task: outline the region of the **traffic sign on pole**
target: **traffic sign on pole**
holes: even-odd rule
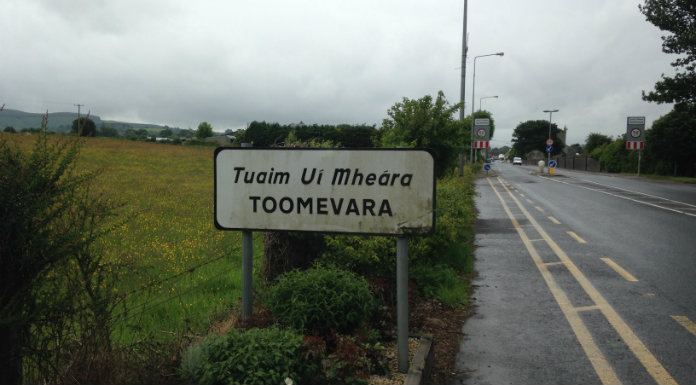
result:
[[[487,118],[478,118],[474,120],[474,132],[476,136],[474,140],[482,141],[486,141],[490,140],[489,132],[490,130],[490,120]]]
[[[549,138],[546,141],[546,145],[548,146],[552,146],[554,143],[553,139]]]
[[[644,148],[644,142],[642,141],[639,142],[635,141],[627,141],[626,144],[626,149],[631,150],[643,150]]]
[[[546,152],[551,153],[553,150],[553,146],[549,145],[547,146],[546,147]]]
[[[643,139],[645,127],[645,117],[627,117],[626,148],[630,150],[642,150],[644,147],[644,139]]]
[[[557,166],[557,162],[553,160],[552,159],[549,163],[549,167],[552,168],[558,167]]]

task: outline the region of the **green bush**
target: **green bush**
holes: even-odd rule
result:
[[[423,264],[429,266],[434,266],[439,264],[448,266],[460,271],[470,268],[473,252],[471,245],[474,237],[473,226],[476,214],[473,201],[475,193],[471,169],[467,168],[462,177],[448,177],[439,179],[437,183],[436,210],[436,230],[433,236],[413,238],[409,244],[409,255],[414,259],[413,264]]]
[[[314,383],[321,375],[320,363],[316,360],[306,360],[303,348],[303,337],[291,331],[281,330],[276,327],[262,329],[254,329],[244,332],[235,330],[225,335],[211,335],[187,350],[182,358],[180,374],[185,381],[202,385],[225,384],[284,384],[287,377],[299,384]]]
[[[457,291],[461,296],[466,287],[457,276],[457,272],[470,272],[473,265],[473,225],[475,221],[473,175],[469,167],[462,177],[446,177],[437,181],[436,232],[430,237],[414,237],[409,240],[409,265],[411,270],[419,272],[410,276],[417,284],[422,294],[428,297],[434,296],[446,303],[460,303],[463,299],[455,299],[452,293]],[[326,250],[320,259],[323,263],[332,264],[357,273],[371,279],[383,278],[390,282],[395,281],[395,239],[390,237],[345,236],[326,236]],[[439,270],[450,269],[449,277],[456,277],[458,284],[450,280],[445,285],[436,279],[429,279],[425,272],[432,270],[435,265]]]
[[[395,239],[391,237],[377,236],[359,236],[338,235],[334,236],[325,236],[325,251],[319,260],[323,263],[336,266],[370,279],[377,278],[384,278],[391,279],[395,278],[396,248]]]
[[[317,267],[304,271],[295,271],[281,275],[274,286],[269,289],[266,302],[270,311],[283,326],[290,327],[306,334],[317,334],[323,336],[329,335],[332,330],[337,330],[342,333],[350,333],[368,321],[375,305],[369,284],[364,280],[347,271],[336,268],[326,267]]]

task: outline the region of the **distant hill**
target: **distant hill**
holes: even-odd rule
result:
[[[14,128],[19,131],[25,128],[40,128],[44,113],[31,113],[4,108],[0,113],[0,131],[9,126]],[[103,120],[98,116],[90,114],[89,118],[94,121],[98,129],[103,125],[115,128],[122,132],[126,131],[128,128],[137,129],[145,129],[149,131],[158,132],[167,127],[163,125],[122,122],[110,120]],[[60,112],[52,113],[48,112],[48,119],[47,130],[55,132],[67,132],[71,130],[72,123],[77,117],[77,113],[71,112]],[[173,126],[168,128],[176,129]]]

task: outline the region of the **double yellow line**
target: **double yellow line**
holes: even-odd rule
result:
[[[581,318],[580,313],[588,311],[600,311],[652,377],[659,385],[676,385],[677,383],[613,308],[557,244],[530,214],[498,176],[498,181],[521,212],[559,259],[559,261],[546,263],[542,259],[532,241],[513,214],[504,198],[492,182],[491,178],[487,178],[488,182],[500,201],[505,211],[541,274],[603,384],[612,385],[622,384],[613,368],[608,362]],[[557,283],[547,266],[563,264],[593,301],[593,305],[578,307],[573,306],[567,295]]]

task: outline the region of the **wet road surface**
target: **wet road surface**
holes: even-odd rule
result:
[[[494,163],[493,172],[477,180],[479,218],[476,241],[476,314],[463,327],[466,336],[461,345],[456,384],[696,384],[696,208],[696,187],[558,170],[555,177],[536,175],[533,168]]]

